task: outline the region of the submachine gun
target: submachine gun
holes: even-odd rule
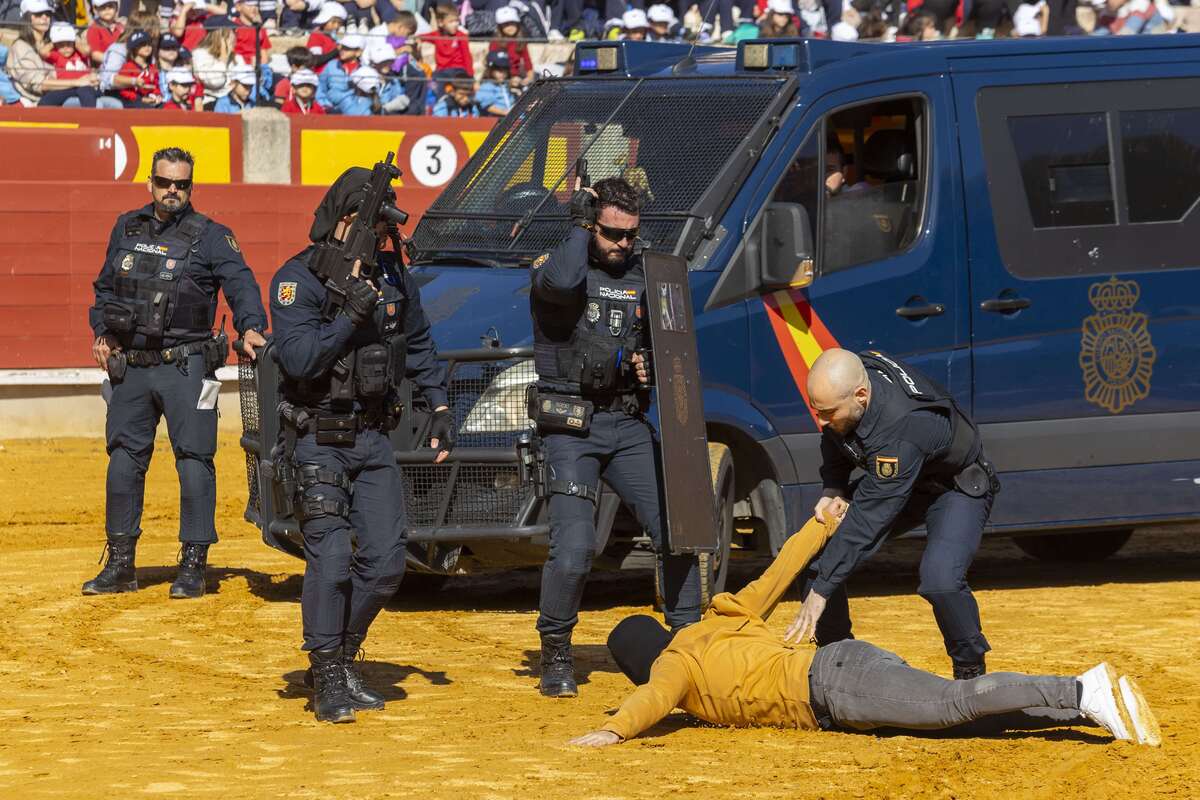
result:
[[[395,206],[395,194],[390,184],[403,174],[393,162],[395,152],[388,152],[385,160],[374,164],[368,183],[364,186],[365,197],[343,240],[319,243],[312,270],[323,282],[327,290],[326,299],[322,311],[323,318],[331,319],[338,314],[346,301],[346,288],[357,262],[361,263],[360,276],[365,279],[377,279],[381,273],[390,284],[399,285],[400,279],[397,270],[401,268],[401,238],[396,226],[405,225],[410,215]],[[376,258],[380,243],[375,227],[381,222],[387,223],[396,253],[396,267],[382,266]]]

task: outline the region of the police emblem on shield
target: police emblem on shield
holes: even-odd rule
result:
[[[128,271],[132,269],[134,262],[134,255],[131,253],[125,255],[120,266],[121,271]]]
[[[293,304],[296,298],[297,282],[282,282],[278,285],[277,292],[277,302],[282,306],[289,306]]]
[[[1140,288],[1135,281],[1119,281],[1115,276],[1106,281],[1093,284],[1089,289],[1089,300],[1096,312],[1083,320],[1081,348],[1078,360],[1082,373],[1086,400],[1115,415],[1149,395],[1156,352],[1148,328],[1147,314],[1135,312],[1134,307],[1140,296]]]
[[[898,473],[898,457],[876,456],[875,459],[877,477],[884,479],[890,479],[895,478]]]
[[[588,322],[594,324],[600,319],[600,309],[598,303],[594,302],[589,302],[586,308],[586,318]]]

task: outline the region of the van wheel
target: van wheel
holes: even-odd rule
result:
[[[450,576],[442,574],[416,572],[408,569],[404,575],[398,590],[398,595],[411,597],[416,596],[422,596],[437,593],[444,587]]]
[[[715,552],[699,554],[699,567],[702,610],[707,608],[715,595],[723,592],[727,579],[733,530],[733,513],[735,502],[735,489],[732,454],[728,446],[720,443],[708,443],[711,476],[715,498],[719,538]],[[656,603],[659,608],[664,608],[660,574],[656,569],[655,576],[655,589]]]
[[[1103,530],[1072,533],[1014,537],[1014,543],[1025,553],[1040,560],[1056,562],[1084,562],[1104,560],[1122,548],[1132,535],[1133,530]]]

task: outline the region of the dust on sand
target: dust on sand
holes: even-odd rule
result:
[[[1161,719],[1164,745],[1159,750],[1112,743],[1092,730],[1058,730],[973,740],[709,727],[677,713],[632,743],[596,752],[565,748],[567,738],[596,727],[630,690],[602,646],[608,631],[624,614],[648,611],[652,586],[647,574],[601,575],[590,587],[575,643],[583,691],[577,700],[546,701],[536,694],[536,571],[454,580],[440,593],[401,596],[380,616],[367,643],[366,676],[390,699],[386,711],[361,713],[356,725],[316,724],[299,681],[305,662],[298,648],[301,563],[266,547],[241,516],[247,492],[236,440],[224,436],[218,458],[220,543],[210,552],[210,594],[199,601],[167,601],[176,555],[177,487],[169,448],[161,440],[147,485],[147,508],[138,556],[140,592],[110,597],[82,597],[79,585],[94,575],[102,543],[105,457],[101,440],[9,441],[0,449],[0,687],[0,796],[7,798],[172,795],[193,797],[660,798],[666,795],[718,797],[828,797],[1089,798],[1196,797],[1200,788],[1200,535],[1141,532],[1120,555],[1099,564],[1049,565],[1028,560],[1005,540],[986,542],[972,573],[992,650],[989,669],[1074,675],[1104,658],[1136,677]],[[851,585],[857,636],[903,655],[912,665],[946,674],[948,665],[928,606],[914,594],[920,542],[894,542]],[[794,600],[782,606],[773,623],[782,631],[799,606]]]

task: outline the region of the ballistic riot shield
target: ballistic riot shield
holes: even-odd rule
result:
[[[714,552],[718,547],[719,531],[710,470],[694,320],[685,259],[676,256],[646,251],[643,255],[652,357],[651,362],[657,394],[662,463],[665,525],[672,554]]]

